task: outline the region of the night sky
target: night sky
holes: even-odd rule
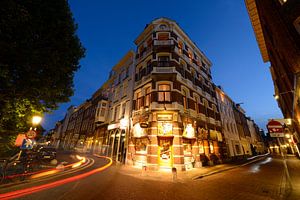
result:
[[[134,40],[143,30],[146,24],[159,17],[165,17],[175,20],[212,62],[212,75],[214,83],[222,86],[226,93],[237,103],[243,102],[242,107],[246,110],[246,114],[255,120],[258,125],[264,129],[268,118],[282,118],[282,115],[273,96],[274,92],[272,79],[269,70],[270,63],[263,63],[261,56],[244,2],[235,0],[216,0],[212,1],[206,0],[187,0],[183,1],[175,0],[136,0],[116,1],[112,0],[106,1],[92,0],[86,1],[74,0],[69,3],[78,27],[78,34],[86,50],[86,57],[81,60],[81,67],[77,72],[74,80],[76,92],[69,103],[61,104],[59,109],[44,118],[43,125],[47,130],[54,127],[56,121],[62,120],[69,105],[79,105],[87,99],[107,80],[110,69],[118,62],[127,51],[131,49],[135,50]]]

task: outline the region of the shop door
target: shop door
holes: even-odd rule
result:
[[[118,151],[118,161],[124,163],[125,165],[125,157],[126,153],[125,144],[125,131],[123,130],[121,131],[121,135]]]
[[[171,138],[158,138],[158,162],[160,167],[166,167],[171,168],[173,165],[173,147],[172,145],[173,137],[169,137]]]

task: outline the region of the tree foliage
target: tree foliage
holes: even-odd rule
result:
[[[9,131],[12,132],[24,131],[28,128],[29,120],[33,114],[41,114],[45,112],[50,112],[58,107],[58,104],[69,101],[69,97],[73,95],[73,80],[74,74],[79,68],[79,61],[84,55],[85,50],[82,46],[79,39],[76,34],[77,25],[75,23],[67,0],[2,0],[0,3],[0,133]]]

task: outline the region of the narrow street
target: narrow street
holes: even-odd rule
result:
[[[39,192],[20,198],[21,199],[88,199],[180,199],[240,199],[244,200],[251,199],[285,199],[285,179],[283,179],[284,171],[282,159],[268,157],[260,161],[248,165],[195,180],[182,180],[178,179],[175,183],[171,179],[166,180],[162,179],[152,180],[145,178],[142,174],[139,176],[125,175],[126,171],[122,167],[114,165],[106,170],[75,182],[68,183],[57,187]],[[297,173],[296,170],[299,169],[299,160],[294,159],[294,157],[288,157],[288,165],[291,170],[291,174]],[[100,159],[98,159],[98,164],[104,162]],[[295,174],[293,177],[297,177]]]

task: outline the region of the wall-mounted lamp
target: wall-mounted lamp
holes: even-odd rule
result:
[[[280,98],[280,94],[281,95],[289,93],[294,93],[294,90],[292,90],[290,91],[282,92],[278,94],[275,94],[273,95],[276,100],[278,100]]]

